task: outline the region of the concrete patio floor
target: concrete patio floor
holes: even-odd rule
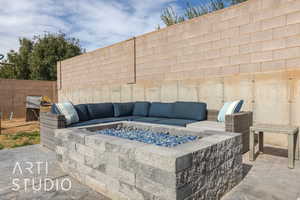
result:
[[[49,199],[58,200],[62,199],[107,200],[109,199],[100,194],[95,192],[84,185],[69,177],[66,173],[62,172],[56,163],[54,153],[38,145],[23,147],[10,150],[0,150],[0,200],[13,199]],[[300,162],[296,161],[295,169],[292,170],[287,168],[287,151],[278,148],[266,147],[265,154],[260,154],[255,162],[248,162],[248,154],[244,154],[245,177],[242,182],[221,199],[226,200],[296,200],[300,199]],[[17,191],[11,191],[15,186],[12,181],[18,177],[20,181],[26,178],[37,180],[43,179],[48,177],[55,181],[60,182],[65,179],[69,179],[73,185],[69,191],[65,191],[53,189],[49,192],[45,191],[39,191],[35,192],[29,183],[26,187],[25,183],[18,182],[20,189]],[[25,162],[42,162],[39,174],[37,166],[32,168],[33,173],[25,169],[29,164]],[[43,166],[43,162],[48,164],[47,173]],[[22,174],[20,172],[20,168],[16,168],[16,162],[20,163]],[[38,181],[33,183],[39,186]],[[17,169],[14,173],[14,168]]]
[[[231,191],[224,196],[221,200],[300,200],[300,161],[295,161],[295,169],[289,169],[288,166],[287,150],[276,147],[266,146],[264,149],[264,154],[259,154],[255,161],[256,162],[250,162],[248,153],[244,154],[243,158],[244,162],[245,176],[242,182]]]
[[[20,200],[49,200],[63,200],[67,199],[78,200],[107,200],[109,199],[85,186],[70,177],[60,169],[55,160],[55,154],[39,145],[34,145],[30,146],[22,147],[9,150],[0,150],[0,200],[13,200],[11,199]],[[44,189],[44,184],[42,184],[42,189],[36,192],[32,190],[32,184],[25,185],[22,180],[26,179],[35,180],[36,189],[40,186],[39,179],[44,180],[48,177],[60,184],[62,180],[67,179],[71,181],[71,189],[67,191],[63,191],[62,189],[56,190],[54,189],[47,193]],[[12,188],[17,188],[13,183],[13,179],[18,179],[21,181],[16,182],[21,188],[17,191],[12,191]],[[33,173],[25,169],[30,165],[31,162],[34,166],[32,169]],[[36,162],[41,162],[39,171]],[[48,166],[46,171],[45,162]],[[22,166],[20,168],[15,166]]]

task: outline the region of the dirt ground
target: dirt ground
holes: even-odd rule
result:
[[[13,134],[19,132],[26,132],[39,131],[39,122],[37,121],[30,122],[26,122],[25,119],[20,118],[18,119],[8,120],[2,121],[1,126],[1,133],[4,134]]]
[[[22,146],[39,143],[40,139],[39,132],[39,123],[38,121],[30,122],[25,122],[25,119],[14,119],[12,120],[6,120],[1,122],[1,126],[0,145],[0,149],[7,148],[12,148]]]

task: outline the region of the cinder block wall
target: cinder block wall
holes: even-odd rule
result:
[[[207,102],[209,109],[219,109],[226,100],[244,99],[246,103],[243,110],[253,110],[255,122],[263,123],[286,124],[300,125],[300,115],[297,111],[300,107],[300,92],[300,0],[248,0],[247,2],[206,15],[172,26],[94,51],[58,63],[58,93],[60,101],[69,100],[77,103],[113,101],[120,102],[141,100],[158,101],[174,101],[178,100]],[[286,145],[286,137],[274,136],[267,137],[265,141],[277,145]]]
[[[0,79],[0,112],[3,112],[3,118],[6,119],[9,117],[9,113],[12,112],[14,113],[14,117],[21,118],[25,118],[25,114],[26,96],[48,96],[52,101],[57,102],[57,91],[56,82],[52,81],[42,81],[22,80]]]

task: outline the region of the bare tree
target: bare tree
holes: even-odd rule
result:
[[[247,1],[248,0],[229,0],[231,1],[230,4],[233,5]]]
[[[187,5],[187,9],[186,7],[185,12],[184,14],[187,19],[190,19],[201,16],[202,15],[209,13],[209,7],[207,5],[201,4],[198,6],[192,6],[188,1]]]
[[[180,16],[178,16],[174,9],[172,8],[174,7],[168,7],[164,9],[163,10],[161,16],[162,21],[168,26],[179,23],[183,21],[184,21],[184,17]]]
[[[164,22],[166,26],[169,26],[190,19],[218,10],[222,9],[228,6],[229,6],[243,2],[248,0],[210,0],[206,1],[202,0],[199,0],[199,4],[195,6],[188,2],[187,1],[186,7],[184,10],[184,15],[180,16],[176,13],[172,7],[168,7],[164,9],[163,10],[161,16],[162,21]]]

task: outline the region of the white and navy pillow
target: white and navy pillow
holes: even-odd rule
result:
[[[237,101],[229,102],[225,102],[223,106],[219,112],[218,117],[218,121],[221,122],[225,122],[225,117],[226,115],[230,115],[234,113],[240,112],[241,109],[244,101],[243,100],[239,100]]]
[[[229,106],[230,106],[231,102],[225,102],[223,106],[220,110],[218,114],[218,121],[221,122],[225,122],[225,118],[226,112],[227,111]]]
[[[71,102],[66,102],[62,103],[58,103],[54,104],[55,109],[60,113],[58,114],[64,115],[66,119],[66,124],[68,125],[79,122],[79,117],[76,110]]]

